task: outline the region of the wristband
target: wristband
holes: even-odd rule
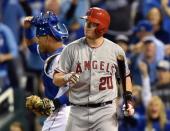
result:
[[[25,29],[25,37],[28,39],[33,39],[35,36],[32,28],[27,28],[29,29]]]
[[[131,91],[126,91],[124,94],[125,100],[133,102],[134,101],[133,96]]]

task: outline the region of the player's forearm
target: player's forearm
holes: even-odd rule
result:
[[[53,83],[58,86],[61,87],[65,86],[67,83],[64,79],[64,74],[62,73],[54,73],[53,78]]]
[[[25,39],[27,46],[34,44],[32,43],[37,43],[37,38],[36,38],[32,28],[31,27],[27,29],[25,29],[25,33],[24,36],[25,34]]]
[[[129,76],[127,77],[126,78],[126,91],[128,91],[132,92],[132,84],[130,76]]]

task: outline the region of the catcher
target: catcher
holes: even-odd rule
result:
[[[51,12],[45,12],[47,13],[43,13],[38,16],[34,17],[26,17],[24,20],[25,35],[26,41],[28,47],[31,52],[36,54],[39,55],[42,60],[45,61],[44,67],[44,71],[42,75],[43,83],[45,87],[45,94],[46,98],[41,99],[40,97],[33,95],[26,98],[26,108],[29,110],[33,111],[35,114],[40,115],[45,115],[49,117],[45,120],[42,130],[43,131],[47,131],[45,130],[52,131],[52,130],[59,131],[64,131],[65,129],[66,124],[67,120],[67,110],[66,106],[69,102],[66,93],[69,87],[59,88],[53,84],[53,83],[51,78],[46,75],[49,74],[53,74],[53,69],[55,68],[53,64],[53,62],[57,63],[59,56],[60,52],[64,49],[64,45],[62,42],[62,40],[68,37],[68,33],[67,29],[64,24],[62,24],[57,16]],[[36,37],[34,34],[34,27],[36,31]]]

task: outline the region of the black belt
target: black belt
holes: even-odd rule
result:
[[[90,104],[80,105],[72,103],[69,104],[71,105],[81,107],[88,107],[93,108],[102,107],[109,104],[112,104],[112,101],[108,101],[106,102],[93,104],[88,103]]]

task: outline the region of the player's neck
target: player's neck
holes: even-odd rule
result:
[[[96,48],[100,47],[103,43],[104,42],[104,38],[102,37],[100,37],[96,39],[90,39],[86,38],[87,44],[92,48]]]
[[[58,49],[59,48],[63,47],[63,43],[61,42],[56,42],[52,43],[49,43],[44,45],[40,45],[40,52],[45,53],[51,53]]]
[[[50,44],[51,48],[47,47],[50,49],[49,52],[53,52],[57,49],[63,47],[63,43],[61,42],[54,42],[56,43],[52,43]]]

